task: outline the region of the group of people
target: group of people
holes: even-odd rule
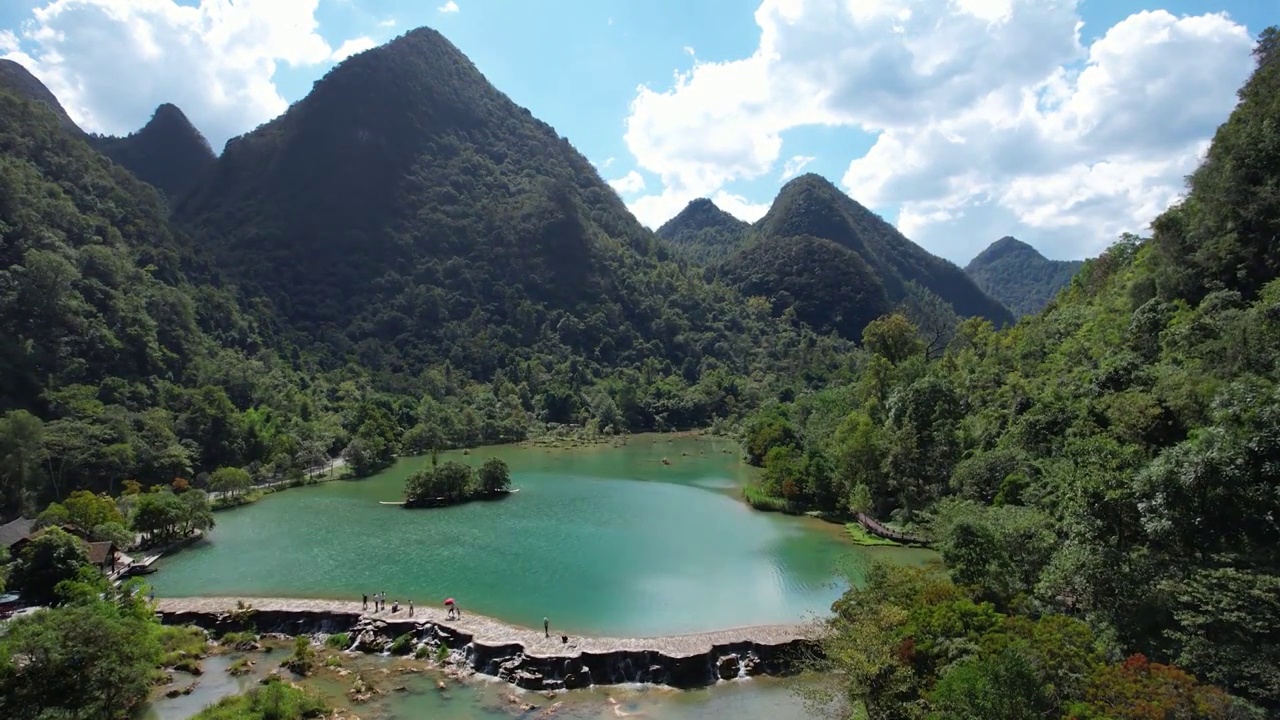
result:
[[[386,596],[386,592],[381,592],[373,594],[374,613],[387,610]],[[369,606],[370,596],[365,593],[362,597],[362,609],[368,612]],[[412,617],[414,613],[414,605],[411,599],[407,603],[408,616]],[[394,614],[399,612],[400,606],[398,601],[393,601],[390,612]]]

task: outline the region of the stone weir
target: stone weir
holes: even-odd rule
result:
[[[360,603],[318,600],[235,598],[160,599],[157,608],[165,624],[189,624],[217,632],[244,631],[298,635],[349,633],[352,651],[387,653],[395,640],[408,634],[411,643],[399,643],[400,651],[413,652],[422,645],[432,657],[444,647],[452,662],[530,690],[553,690],[628,683],[658,684],[687,689],[710,685],[722,680],[759,675],[784,675],[799,671],[819,651],[814,628],[796,625],[758,626],[676,636],[640,638],[569,637],[567,644],[553,629],[553,636],[473,614],[450,620],[443,609],[418,607],[411,619],[404,607],[397,613],[363,611]]]

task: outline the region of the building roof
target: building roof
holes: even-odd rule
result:
[[[35,523],[34,519],[20,518],[0,526],[0,547],[8,548],[21,539],[29,535]]]
[[[95,565],[101,566],[112,560],[115,549],[114,543],[109,541],[102,541],[100,542],[91,542],[87,544],[88,556],[90,562]]]

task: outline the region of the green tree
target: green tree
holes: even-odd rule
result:
[[[492,457],[485,460],[478,473],[480,491],[488,495],[509,489],[511,483],[509,471],[507,464],[497,457]]]
[[[872,321],[863,329],[862,340],[863,346],[871,353],[883,357],[891,363],[897,365],[912,357],[921,355],[926,347],[920,340],[918,328],[902,313],[893,313]]]
[[[223,467],[216,470],[212,473],[209,486],[211,491],[225,494],[227,496],[233,498],[239,497],[252,486],[252,479],[248,472],[241,468],[233,467]]]
[[[39,604],[57,604],[60,600],[56,590],[59,583],[76,578],[82,568],[90,566],[86,547],[80,539],[57,528],[50,528],[22,547],[8,577],[8,585],[29,602]]]
[[[0,716],[17,720],[45,720],[57,717],[69,720],[112,720],[131,717],[149,695],[160,651],[154,624],[125,613],[114,603],[96,600],[40,612],[13,620],[0,639]]]
[[[181,535],[187,513],[187,509],[179,497],[166,490],[139,495],[133,511],[132,525],[134,530],[143,534],[147,543],[161,543],[175,539]]]
[[[32,511],[39,496],[46,492],[47,477],[43,467],[47,457],[44,439],[44,424],[39,418],[24,410],[7,412],[0,420],[0,514],[7,515],[20,514]]]

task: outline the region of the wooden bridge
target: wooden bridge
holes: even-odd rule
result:
[[[911,545],[929,546],[930,542],[927,538],[905,534],[889,528],[865,513],[858,512],[853,515],[858,523],[874,535],[901,543]]]

